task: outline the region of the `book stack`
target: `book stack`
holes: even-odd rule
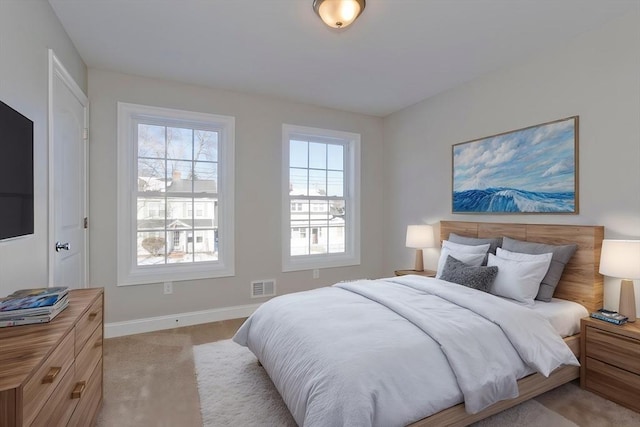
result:
[[[7,297],[0,299],[0,327],[23,325],[49,322],[68,306],[68,287],[52,287],[50,288],[45,288],[25,289],[17,291]]]
[[[627,322],[628,319],[629,318],[614,311],[601,309],[596,312],[590,313],[590,317],[605,321],[611,323],[618,325],[621,325]]]

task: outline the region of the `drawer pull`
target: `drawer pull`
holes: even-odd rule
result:
[[[60,367],[51,367],[47,375],[42,379],[42,384],[53,383],[53,382],[60,372],[62,368]]]
[[[96,312],[92,313],[89,314],[89,319],[90,321],[95,319],[97,317],[98,313]]]
[[[74,399],[78,399],[82,397],[82,392],[83,394],[86,384],[85,380],[77,383],[73,390],[71,394],[71,398]]]
[[[102,346],[103,344],[102,339],[100,339],[96,341],[94,345],[94,348],[98,348]]]

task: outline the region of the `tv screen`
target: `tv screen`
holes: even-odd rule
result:
[[[33,166],[33,122],[1,101],[0,102],[0,240],[27,235],[34,233],[34,189]]]

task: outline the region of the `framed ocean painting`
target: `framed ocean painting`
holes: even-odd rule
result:
[[[571,117],[453,145],[452,150],[452,166],[453,178],[452,213],[489,213],[510,214],[515,213],[578,214],[578,116]]]

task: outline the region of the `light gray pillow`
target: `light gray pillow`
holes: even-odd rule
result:
[[[494,238],[476,238],[458,235],[454,233],[450,233],[449,237],[449,241],[456,243],[461,244],[476,246],[486,244],[490,244],[489,249],[481,265],[486,267],[489,253],[496,255],[496,251],[498,247],[501,247],[502,243],[502,237]]]
[[[503,237],[503,243],[502,248],[509,251],[531,254],[537,254],[552,253],[552,260],[546,275],[542,280],[538,293],[535,299],[546,302],[550,302],[565,267],[577,249],[577,244],[563,245],[553,245],[515,240],[508,237]]]
[[[471,266],[449,255],[447,259],[440,279],[486,292],[488,292],[498,273],[498,267],[483,267]]]
[[[450,233],[448,240],[452,242],[462,244],[475,246],[490,243],[489,252],[495,255],[497,248],[502,246],[503,237],[493,238],[477,238],[462,236],[458,235],[454,233]]]

